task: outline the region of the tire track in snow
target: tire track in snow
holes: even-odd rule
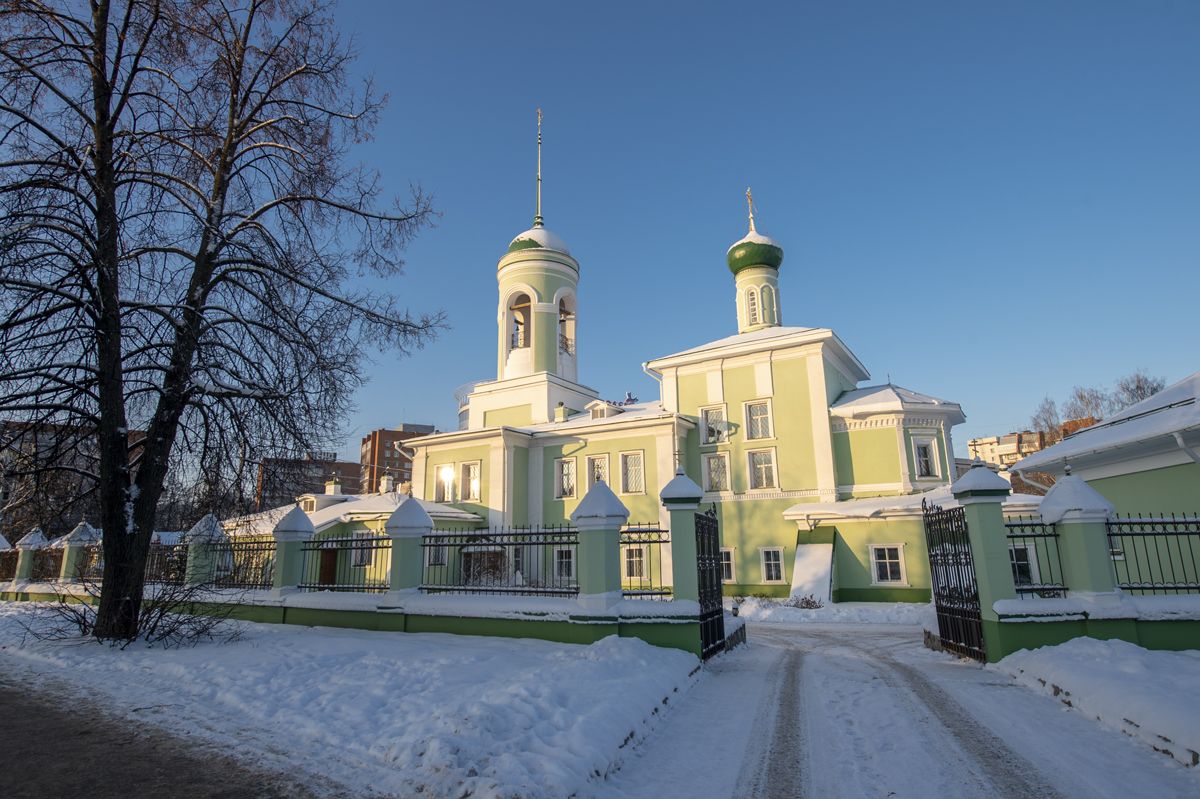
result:
[[[804,650],[788,645],[772,669],[769,678],[771,689],[763,695],[756,714],[758,718],[770,718],[769,735],[757,739],[754,750],[747,752],[737,779],[738,790],[736,796],[740,799],[772,799],[776,797],[800,798],[805,795],[805,779],[807,772],[807,721],[801,717],[802,678]]]

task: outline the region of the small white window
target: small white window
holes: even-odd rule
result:
[[[558,581],[574,582],[575,577],[575,567],[574,550],[566,547],[555,548],[553,553],[554,557],[555,576]]]
[[[889,583],[900,584],[906,584],[902,544],[889,544],[871,546],[872,571],[873,582],[879,584]]]
[[[455,497],[454,492],[455,470],[453,464],[447,464],[436,468],[435,501],[440,502],[455,502]]]
[[[913,439],[915,465],[918,478],[936,478],[940,476],[936,443],[935,439],[927,437]]]
[[[720,549],[720,556],[721,578],[723,583],[732,583],[734,580],[734,555],[732,549]]]
[[[470,462],[462,465],[461,472],[461,484],[463,495],[462,497],[463,501],[479,501],[480,497],[480,462]]]
[[[748,439],[767,439],[772,437],[770,410],[770,403],[765,401],[746,403],[746,426]]]
[[[620,459],[621,463],[621,492],[628,494],[639,494],[645,491],[643,460],[643,452],[621,453]]]
[[[1040,583],[1037,560],[1030,544],[1010,544],[1009,552],[1014,584],[1018,586],[1026,586]]]
[[[752,288],[747,290],[746,298],[747,316],[747,324],[752,325],[759,323],[758,293],[756,289]]]
[[[575,467],[576,461],[574,457],[555,460],[555,472],[556,476],[555,497],[560,499],[574,497],[575,493],[576,477]]]
[[[525,554],[523,546],[518,545],[512,548],[511,564],[513,573],[515,575],[521,574],[523,578],[525,571]]]
[[[427,565],[436,566],[441,566],[446,564],[447,551],[447,547],[443,545],[430,546],[425,547],[426,553]]]
[[[701,409],[701,432],[703,444],[725,443],[728,439],[728,428],[725,417],[725,407],[718,407]]]
[[[351,562],[352,567],[359,568],[369,567],[373,562],[374,548],[370,542],[375,538],[374,532],[366,531],[354,531],[352,535],[353,543]]]
[[[645,575],[644,548],[631,546],[625,549],[625,577],[629,579],[642,579]]]
[[[764,548],[760,550],[761,560],[762,581],[765,583],[777,583],[783,581],[782,560],[782,548]]]
[[[729,491],[728,458],[724,452],[704,455],[704,490],[714,492]]]
[[[776,482],[773,450],[749,451],[748,456],[750,476],[750,489],[767,489],[776,487]]]
[[[588,456],[586,461],[587,467],[587,477],[589,489],[599,480],[609,483],[609,455],[595,455],[593,456]]]

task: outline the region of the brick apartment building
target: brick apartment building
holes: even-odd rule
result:
[[[403,423],[393,428],[383,428],[372,431],[362,438],[360,452],[361,474],[361,482],[364,492],[368,493],[378,491],[380,477],[391,475],[396,479],[397,485],[412,481],[412,464],[410,456],[396,446],[402,442],[436,432],[434,425]]]

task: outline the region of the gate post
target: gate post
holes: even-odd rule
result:
[[[994,654],[1002,651],[998,636],[999,617],[993,608],[995,600],[1016,598],[1008,540],[1002,512],[1002,503],[1011,491],[1011,485],[977,460],[974,466],[961,478],[951,486],[951,492],[964,510],[975,572],[985,646],[989,659],[995,659]]]
[[[60,580],[64,582],[73,582],[79,580],[86,565],[86,552],[87,546],[100,542],[100,535],[92,526],[85,521],[81,521],[64,539],[64,552],[60,570]]]
[[[217,564],[212,545],[226,537],[220,524],[212,514],[206,514],[185,535],[183,539],[186,543],[188,548],[185,572],[185,583],[190,586],[210,584],[215,579]]]
[[[48,545],[48,541],[40,527],[36,527],[15,543],[15,547],[18,551],[18,560],[14,577],[14,582],[26,582],[31,581],[36,551]]]
[[[578,562],[579,604],[591,611],[606,611],[622,598],[620,563],[620,529],[628,520],[629,512],[603,480],[597,480],[571,515],[571,519],[579,531]]]
[[[388,595],[393,602],[402,593],[410,593],[418,591],[422,582],[424,561],[422,544],[424,537],[432,532],[433,520],[421,504],[409,494],[394,510],[385,523],[385,533],[391,540],[391,557]]]
[[[273,592],[277,594],[293,590],[302,582],[304,563],[303,543],[313,538],[315,529],[307,514],[297,504],[282,517],[272,530],[272,536],[276,544],[276,549],[272,585]]]
[[[1065,474],[1046,494],[1040,506],[1040,512],[1043,523],[1056,525],[1059,535],[1061,566],[1064,584],[1070,596],[1110,596],[1116,599],[1116,579],[1106,526],[1115,509],[1112,504],[1080,478],[1072,475],[1068,465]]]
[[[660,498],[670,517],[673,599],[699,601],[698,558],[695,518],[703,493],[702,489],[686,475],[681,465],[677,470],[675,476],[663,489]]]

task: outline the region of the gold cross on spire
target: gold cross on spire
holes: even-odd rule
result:
[[[756,232],[754,216],[754,209],[753,205],[752,192],[749,186],[746,191],[746,197],[748,206],[749,222],[749,228],[751,232]]]

